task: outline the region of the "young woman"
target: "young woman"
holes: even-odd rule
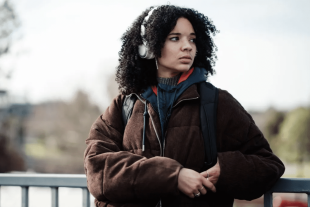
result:
[[[234,198],[250,200],[260,197],[280,178],[284,171],[284,165],[272,152],[268,143],[250,116],[244,109],[227,91],[219,89],[216,116],[216,127],[217,163],[208,170],[203,170],[204,156],[204,143],[201,130],[199,108],[201,95],[198,91],[198,83],[205,82],[208,75],[212,75],[214,71],[213,66],[216,58],[215,53],[216,47],[210,35],[217,32],[216,28],[208,18],[195,10],[168,5],[155,8],[151,7],[141,14],[122,38],[123,43],[120,53],[119,65],[117,69],[117,80],[121,94],[117,96],[106,110],[95,122],[86,141],[87,146],[84,165],[88,183],[89,190],[96,199],[96,206],[133,206],[232,206]],[[129,95],[137,97],[131,116],[126,126],[123,122],[122,110],[124,99]]]

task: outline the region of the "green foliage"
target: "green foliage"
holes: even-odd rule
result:
[[[270,109],[268,112],[267,124],[266,124],[264,133],[267,138],[269,141],[273,141],[273,139],[275,139],[278,134],[280,130],[280,127],[282,123],[283,122],[285,117],[285,113],[281,111],[278,111],[274,109]]]
[[[284,120],[280,127],[280,130],[276,141],[277,147],[276,151],[277,151],[279,156],[289,162],[297,162],[301,163],[305,161],[309,160],[310,154],[310,108],[297,108],[286,115]]]

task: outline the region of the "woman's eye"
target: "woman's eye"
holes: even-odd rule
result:
[[[196,42],[196,39],[191,39],[190,41],[194,43]]]
[[[176,41],[180,38],[176,37],[172,37],[173,38],[169,38],[171,39],[169,40]]]

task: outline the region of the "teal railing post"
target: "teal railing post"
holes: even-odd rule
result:
[[[22,186],[22,207],[29,207],[29,187],[27,186]]]
[[[273,197],[272,192],[268,191],[265,195],[264,193],[264,207],[272,207],[272,199],[273,201],[272,195]]]
[[[82,188],[82,192],[83,196],[82,195],[83,199],[83,207],[90,207],[90,194],[87,188]]]
[[[51,187],[52,199],[52,207],[59,207],[59,194],[58,187]]]

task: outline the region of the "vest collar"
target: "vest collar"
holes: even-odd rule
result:
[[[182,83],[183,82],[188,79],[189,76],[193,73],[194,69],[194,67],[192,68],[186,72],[183,72],[180,78],[179,79],[178,84]],[[157,86],[152,86],[152,88],[151,86],[152,90],[155,94],[157,97]]]

